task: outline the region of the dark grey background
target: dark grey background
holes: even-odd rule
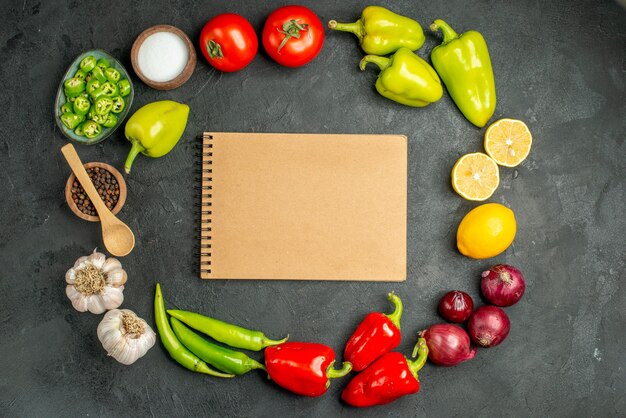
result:
[[[299,69],[280,68],[262,50],[248,68],[233,74],[216,73],[200,56],[191,81],[173,92],[151,90],[134,77],[136,92],[133,110],[154,100],[171,99],[190,104],[191,116],[180,145],[159,161],[139,156],[128,179],[128,201],[120,216],[136,232],[137,248],[121,261],[129,276],[123,307],[132,309],[152,323],[152,300],[156,281],[161,283],[168,303],[264,331],[273,338],[289,333],[292,339],[328,343],[340,354],[347,338],[366,312],[389,310],[385,295],[393,290],[404,298],[403,341],[399,349],[408,355],[419,330],[439,321],[435,307],[440,295],[453,288],[468,291],[480,305],[479,272],[495,263],[511,263],[526,273],[527,293],[520,303],[506,310],[513,324],[509,338],[497,348],[479,350],[475,359],[450,369],[427,365],[420,374],[423,391],[384,407],[357,411],[338,400],[347,379],[335,380],[325,397],[313,399],[298,397],[280,389],[258,372],[228,381],[190,373],[171,361],[159,343],[143,358],[128,368],[107,357],[95,335],[102,316],[75,312],[65,294],[64,273],[78,257],[102,247],[99,225],[78,220],[64,203],[63,188],[70,171],[58,149],[66,142],[53,121],[53,99],[63,72],[77,54],[94,47],[106,49],[131,69],[129,55],[135,36],[151,25],[165,23],[180,27],[196,43],[203,24],[216,13],[237,12],[246,16],[260,33],[266,15],[285,2],[90,1],[5,1],[0,11],[0,116],[0,237],[1,295],[0,314],[0,415],[9,416],[454,416],[626,416],[624,355],[626,320],[624,220],[626,12],[614,1],[385,1],[378,3],[419,20],[425,29],[436,18],[446,19],[459,33],[472,28],[483,33],[489,45],[499,98],[494,118],[511,117],[526,121],[535,137],[530,157],[516,169],[501,168],[501,186],[490,200],[511,206],[517,216],[518,234],[512,247],[494,259],[480,261],[462,257],[453,246],[457,224],[475,204],[459,198],[449,186],[449,171],[459,155],[482,150],[483,132],[466,122],[447,94],[438,102],[423,109],[405,107],[380,97],[373,88],[376,70],[359,71],[357,65],[362,53],[352,35],[327,32],[323,50],[313,62]],[[195,155],[195,137],[204,130],[336,133],[395,133],[409,136],[408,280],[404,283],[201,281],[196,277]],[[101,145],[76,147],[83,161],[105,161],[121,169],[129,147],[121,129]],[[367,2],[305,1],[322,19],[355,20]],[[430,34],[419,54],[426,59],[439,38]]]

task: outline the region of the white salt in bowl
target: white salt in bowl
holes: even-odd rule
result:
[[[131,63],[136,74],[143,82],[154,89],[163,90],[169,90],[177,88],[184,84],[191,77],[196,65],[196,55],[194,46],[186,34],[176,27],[169,25],[157,25],[147,29],[140,34],[133,44],[131,51]]]

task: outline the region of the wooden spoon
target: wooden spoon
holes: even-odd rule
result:
[[[100,197],[72,144],[68,144],[60,148],[63,154],[78,180],[86,192],[97,212],[101,222],[103,241],[106,248],[112,255],[120,257],[125,256],[131,252],[135,244],[135,239],[132,230],[124,223],[111,213]]]

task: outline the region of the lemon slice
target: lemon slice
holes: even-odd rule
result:
[[[532,143],[532,136],[526,124],[520,120],[510,119],[500,119],[489,126],[485,133],[484,146],[487,153],[495,162],[503,166],[510,167],[514,167],[521,163],[528,155],[530,151]]]
[[[468,200],[481,201],[488,199],[492,195],[499,185],[499,168],[495,161],[487,155],[483,153],[471,153],[462,156],[454,165],[451,173],[452,187],[459,195]]]

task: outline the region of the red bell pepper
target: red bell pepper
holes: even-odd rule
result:
[[[344,359],[352,363],[354,371],[361,371],[382,355],[389,352],[398,346],[401,340],[400,325],[400,321],[403,306],[400,298],[393,293],[389,293],[388,298],[395,306],[394,312],[388,315],[378,312],[369,313],[360,324],[347,342],[344,352]]]
[[[386,404],[406,395],[416,393],[420,390],[420,384],[417,372],[425,365],[428,354],[428,348],[424,338],[419,338],[413,353],[413,359],[417,354],[417,359],[413,361],[408,360],[405,356],[398,352],[386,353],[348,383],[341,396],[344,401],[350,405],[358,407],[367,407]]]
[[[330,378],[343,377],[353,369],[351,363],[345,361],[340,370],[335,370],[333,366],[335,359],[335,353],[331,347],[321,344],[302,342],[287,342],[279,345],[267,347],[265,351],[265,364],[270,378],[280,386],[297,394],[312,397],[323,395],[330,385]]]

